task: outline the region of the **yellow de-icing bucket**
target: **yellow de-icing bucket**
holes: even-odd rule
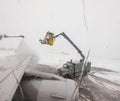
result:
[[[48,43],[49,45],[53,45],[54,41],[54,33],[48,32],[47,33],[46,37],[48,37]]]

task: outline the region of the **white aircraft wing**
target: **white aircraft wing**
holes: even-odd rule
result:
[[[0,101],[11,101],[13,96],[14,96],[14,94],[23,76],[25,68],[26,68],[29,63],[31,58],[30,56],[14,55],[12,56],[10,56],[3,59],[0,59]]]

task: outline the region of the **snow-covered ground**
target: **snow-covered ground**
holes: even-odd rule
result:
[[[80,97],[82,100],[83,101],[102,101],[100,100],[105,101],[120,101],[120,80],[119,78],[120,74],[117,72],[112,71],[107,69],[101,68],[95,68],[93,67],[88,77],[86,79],[85,77],[82,84],[85,86],[81,87],[80,88],[82,97],[83,95],[84,97],[83,99],[80,95]],[[88,93],[83,93],[86,92]]]
[[[120,59],[115,59],[107,58],[101,57],[103,58],[99,58],[93,57],[95,58],[91,58],[92,64],[93,66],[97,67],[101,67],[107,69],[111,69],[109,70],[120,72]]]
[[[95,76],[99,77],[112,81],[120,84],[120,80],[119,76],[120,78],[120,73],[116,72],[109,72],[101,71],[103,72],[99,72],[95,74]]]

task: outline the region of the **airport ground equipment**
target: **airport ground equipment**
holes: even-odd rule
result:
[[[42,44],[53,45],[56,38],[60,36],[62,36],[75,48],[82,58],[79,62],[75,62],[71,61],[73,60],[69,61],[62,66],[64,67],[62,67],[57,70],[57,74],[58,74],[66,78],[72,78],[79,77],[81,74],[81,76],[85,76],[90,72],[91,66],[91,62],[85,61],[85,57],[81,50],[77,47],[71,39],[63,32],[57,35],[54,35],[54,33],[48,32],[47,32],[45,37],[42,41],[41,39],[39,40],[41,43]]]

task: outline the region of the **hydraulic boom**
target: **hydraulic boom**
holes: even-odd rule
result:
[[[83,59],[84,61],[85,57],[84,54],[82,52],[73,42],[64,32],[61,33],[53,37],[56,38],[61,35],[70,42],[75,49],[76,49]]]
[[[5,34],[1,34],[0,36],[0,40],[3,38],[18,38],[19,37],[24,38],[24,36],[23,35],[15,36],[9,36]]]

